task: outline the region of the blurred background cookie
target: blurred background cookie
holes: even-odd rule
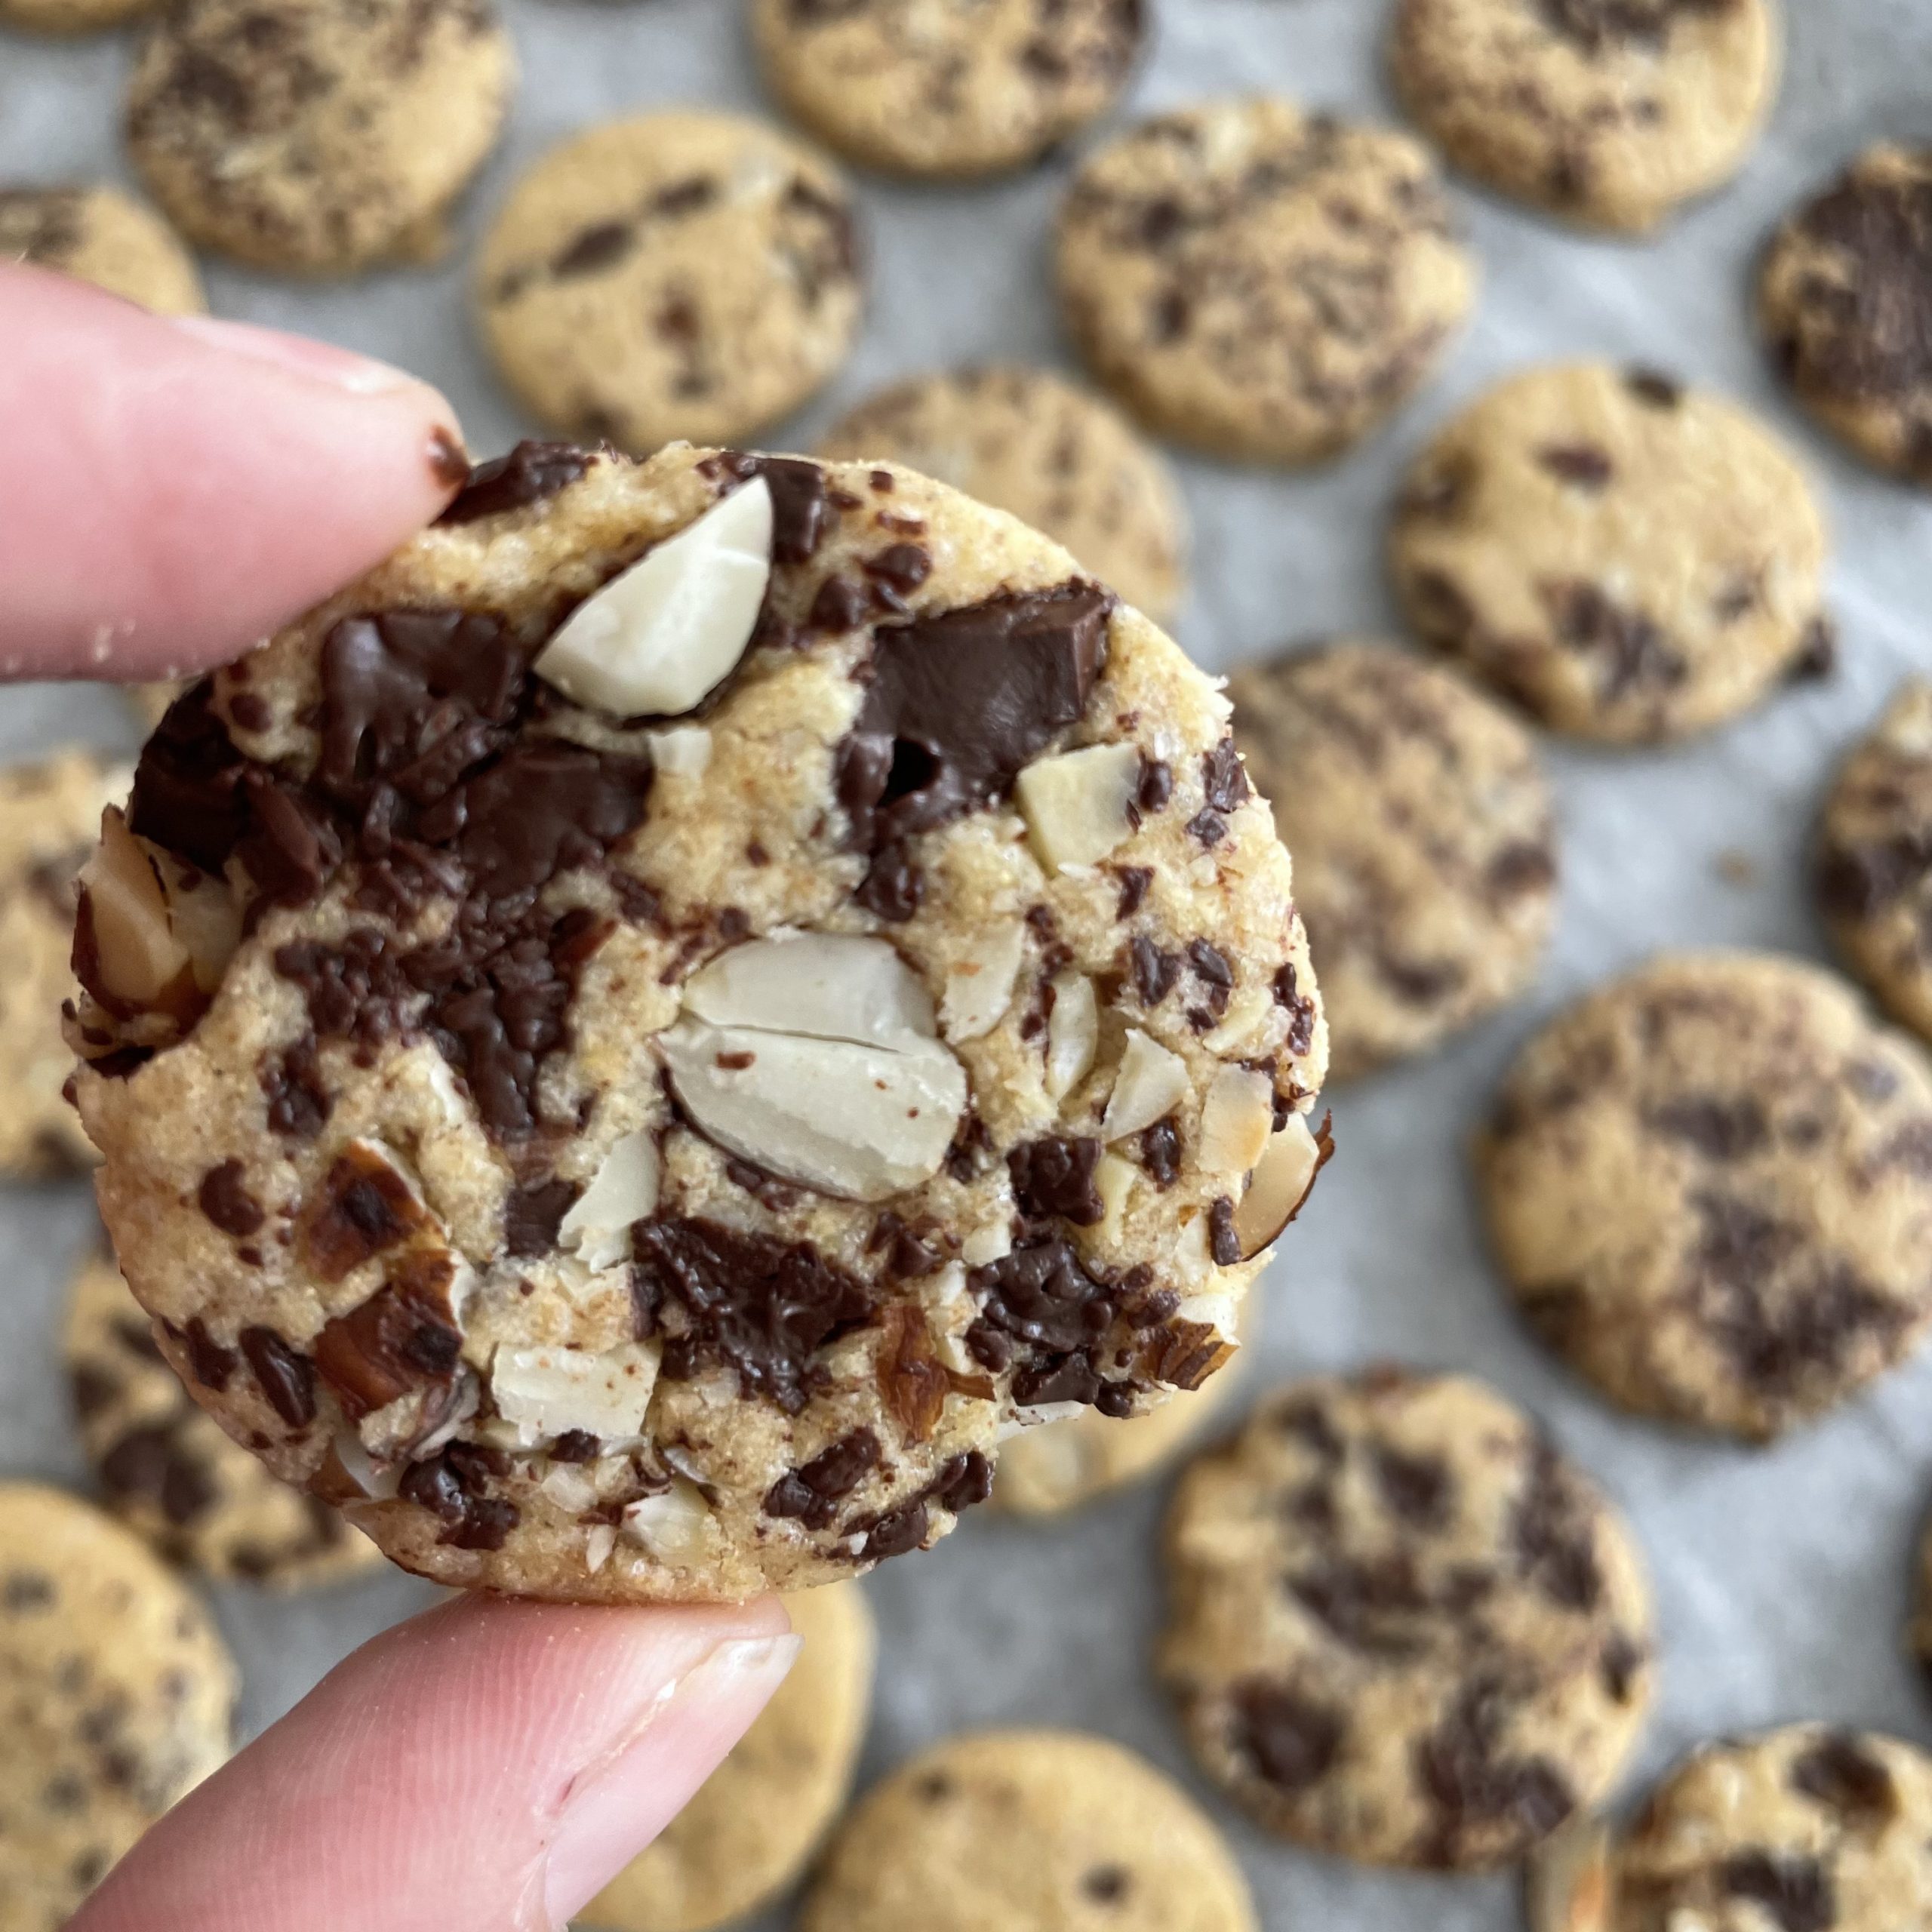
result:
[[[205,300],[198,269],[178,238],[153,212],[115,188],[104,185],[0,187],[0,262],[20,261],[78,278],[161,313],[187,314],[204,310]]]

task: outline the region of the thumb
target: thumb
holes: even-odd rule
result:
[[[789,1669],[798,1645],[775,1598],[740,1607],[623,1610],[467,1600],[430,1612],[377,1638],[333,1672],[304,1702],[171,1811],[112,1872],[69,1926],[73,1932],[556,1932],[680,1810],[755,1718]]]

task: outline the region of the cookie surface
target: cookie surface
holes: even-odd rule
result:
[[[226,1758],[237,1676],[223,1642],[200,1604],[142,1544],[104,1515],[75,1499],[33,1484],[0,1484],[0,1729],[10,1747],[0,1765],[0,1932],[59,1932],[86,1896],[152,1822]]]
[[[130,150],[151,192],[182,231],[198,244],[251,264],[303,274],[340,275],[387,262],[431,260],[447,247],[446,213],[496,142],[515,78],[512,48],[489,0],[361,0],[352,8],[321,0],[186,0],[165,13],[147,35],[131,83],[125,118]]]
[[[1391,49],[1394,74],[1408,109],[1457,165],[1500,191],[1579,223],[1626,231],[1649,229],[1683,201],[1710,191],[1731,177],[1755,141],[1774,94],[1781,64],[1781,30],[1770,0],[1402,0]]]
[[[1665,955],[1589,995],[1533,1039],[1509,1072],[1476,1154],[1497,1254],[1531,1327],[1617,1404],[1641,1414],[1762,1440],[1829,1409],[1912,1350],[1932,1317],[1923,1257],[1932,1235],[1932,1072],[1906,1036],[1874,1024],[1849,986],[1817,968],[1774,955],[1717,952]]]
[[[1278,829],[1297,858],[1297,897],[1321,976],[1331,1038],[1331,1077],[1345,1079],[1427,1048],[1521,992],[1537,971],[1553,924],[1557,870],[1552,800],[1531,739],[1523,727],[1450,671],[1391,646],[1344,641],[1238,669],[1229,681],[1237,737],[1258,786],[1275,802]]]
[[[968,177],[1021,166],[1083,128],[1109,109],[1130,77],[1147,34],[1142,0],[844,0],[830,8],[812,0],[756,0],[753,26],[768,81],[789,111],[853,159],[886,171],[920,176]]]
[[[1008,365],[916,377],[881,391],[844,414],[819,442],[821,456],[854,461],[876,457],[906,465],[1015,515],[1070,550],[1086,568],[1160,623],[1171,620],[1183,590],[1188,526],[1179,491],[1165,464],[1114,409],[1091,393],[1048,371]]]
[[[1179,1787],[1121,1746],[1094,1737],[1044,1731],[995,1731],[955,1737],[906,1764],[869,1793],[836,1835],[799,1919],[800,1932],[980,1932],[993,1927],[1054,1928],[1066,1932],[1251,1932],[1256,1921],[1244,1879],[1218,1831]]]
[[[1867,151],[1841,176],[1786,220],[1766,251],[1758,291],[1760,322],[1776,361],[1800,400],[1823,425],[1872,462],[1922,486],[1932,486],[1932,149],[1880,146]]]
[[[1897,1739],[1805,1724],[1700,1750],[1667,1777],[1611,1855],[1611,1905],[1601,1922],[1584,1932],[1672,1932],[1690,1924],[1714,1932],[1761,1932],[1761,1927],[1809,1927],[1818,1932],[1886,1932],[1923,1924],[1932,1912],[1932,1759]]]
[[[1654,742],[1685,736],[1720,724],[1761,699],[1780,679],[1829,668],[1831,633],[1820,613],[1826,531],[1806,475],[1780,444],[1741,409],[1652,374],[1585,364],[1534,368],[1495,387],[1441,432],[1409,471],[1391,533],[1394,580],[1410,620],[1426,641],[1456,657],[1553,728],[1608,742]]]
[[[529,445],[479,471],[441,521],[374,572],[181,700],[143,753],[128,820],[110,819],[82,898],[79,1102],[107,1160],[100,1199],[128,1278],[195,1395],[285,1479],[316,1487],[403,1564],[447,1583],[575,1598],[721,1598],[838,1578],[928,1541],[989,1488],[995,1443],[1017,1408],[1076,1402],[1124,1415],[1201,1381],[1230,1353],[1239,1300],[1309,1183],[1321,1151],[1305,1122],[1326,1051],[1285,855],[1226,736],[1226,705],[1167,638],[1024,526],[908,472],[669,448],[649,463]]]
[[[764,1712],[690,1803],[638,1859],[580,1915],[579,1924],[617,1932],[707,1932],[748,1915],[793,1884],[848,1798],[869,1712],[876,1646],[875,1627],[859,1586],[848,1581],[789,1596],[786,1606],[803,1646],[797,1662]]]
[[[1377,1864],[1472,1870],[1509,1860],[1606,1792],[1629,1751],[1651,1695],[1651,1608],[1639,1555],[1621,1518],[1534,1422],[1480,1383],[1379,1369],[1289,1385],[1261,1404],[1235,1441],[1196,1460],[1183,1478],[1167,1526],[1172,1610],[1159,1660],[1196,1755],[1210,1775],[1272,1831],[1321,1850]]]
[[[1092,153],[1077,174],[1059,218],[1057,272],[1069,330],[1097,376],[1144,423],[1161,433],[1219,454],[1284,463],[1308,462],[1343,449],[1389,414],[1430,373],[1472,302],[1477,275],[1426,150],[1405,135],[1311,115],[1282,100],[1258,98],[1210,104],[1146,122]]]
[[[192,258],[172,232],[151,211],[115,188],[94,186],[0,187],[0,262],[19,261],[76,277],[162,314],[200,312],[206,306],[199,276]]]
[[[112,1258],[98,1252],[84,1259],[70,1283],[63,1350],[83,1447],[109,1509],[168,1560],[211,1576],[290,1588],[326,1583],[377,1566],[380,1553],[321,1500],[278,1482],[254,1457],[232,1442],[188,1395],[153,1341],[148,1318],[133,1299]]]
[[[0,954],[8,968],[0,977],[0,1174],[14,1180],[44,1178],[90,1167],[96,1157],[76,1114],[62,1095],[73,1057],[61,1037],[60,1007],[75,991],[70,965],[76,876],[99,834],[103,811],[127,792],[129,771],[81,752],[67,752],[42,763],[0,769]]]
[[[552,151],[523,176],[486,236],[475,282],[485,335],[503,376],[528,408],[551,429],[647,454],[672,438],[730,441],[792,411],[829,378],[849,352],[860,322],[863,295],[858,232],[848,189],[833,167],[811,149],[758,122],[714,114],[663,113],[596,127]]]

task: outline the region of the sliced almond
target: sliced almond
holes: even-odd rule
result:
[[[559,1244],[593,1270],[602,1270],[630,1258],[632,1225],[654,1212],[659,1198],[660,1161],[656,1134],[647,1128],[623,1136],[614,1143],[592,1180],[564,1216],[557,1229]]]
[[[718,1027],[743,1026],[833,1040],[892,1046],[937,1037],[931,999],[920,978],[888,943],[875,938],[808,932],[753,940],[721,954],[687,981],[682,994],[686,1012]]]
[[[1089,1238],[1109,1241],[1118,1238],[1126,1203],[1140,1171],[1133,1163],[1109,1151],[1103,1153],[1096,1164],[1092,1180],[1103,1204],[1103,1216],[1099,1223],[1084,1232]]]
[[[623,1512],[623,1532],[662,1561],[675,1565],[691,1565],[703,1561],[718,1531],[711,1509],[695,1485],[682,1477],[675,1477],[666,1491],[632,1503]]]
[[[1137,744],[1127,743],[1095,746],[1037,759],[1020,772],[1014,786],[1015,800],[1025,820],[1036,856],[1048,871],[1096,863],[1114,850],[1134,830],[1133,807],[1141,776],[1141,753]]]
[[[694,780],[700,779],[709,768],[712,750],[712,734],[703,726],[681,726],[648,734],[648,741],[655,769],[660,774]]]
[[[1092,982],[1084,974],[1070,971],[1057,974],[1051,983],[1054,998],[1048,1017],[1044,1083],[1049,1095],[1057,1100],[1076,1088],[1093,1066],[1097,1049],[1099,1032],[1097,1001]]]
[[[1318,1135],[1311,1132],[1303,1116],[1294,1113],[1272,1137],[1254,1166],[1248,1188],[1235,1212],[1234,1225],[1243,1260],[1251,1259],[1276,1240],[1298,1213],[1320,1169],[1333,1153],[1333,1144],[1325,1120]]]
[[[1524,1901],[1530,1932],[1607,1932],[1611,1921],[1613,1874],[1609,1834],[1601,1823],[1586,1814],[1573,1818],[1533,1852],[1524,1872]]]
[[[79,875],[80,917],[74,966],[82,982],[110,1011],[127,1012],[167,1003],[194,987],[192,956],[173,926],[158,867],[146,843],[128,830],[120,811],[111,809],[103,815],[101,842]]]
[[[1025,928],[1021,920],[1001,919],[971,935],[963,957],[948,971],[943,992],[939,1020],[940,1030],[948,1041],[955,1042],[980,1038],[992,1030],[1008,1010],[1024,951]]]
[[[1204,1171],[1219,1174],[1246,1174],[1255,1168],[1269,1146],[1273,1131],[1274,1091],[1272,1081],[1260,1071],[1235,1066],[1223,1066],[1211,1084],[1203,1108],[1197,1158]]]
[[[567,618],[534,662],[535,672],[577,703],[623,717],[679,715],[691,709],[731,672],[744,654],[755,629],[769,579],[774,517],[769,485],[756,476],[594,592]]]
[[[588,1572],[593,1575],[598,1573],[608,1562],[614,1549],[617,1534],[614,1527],[599,1522],[589,1530],[586,1542],[586,1564]]]
[[[1143,1131],[1170,1113],[1187,1095],[1190,1083],[1185,1062],[1140,1029],[1128,1029],[1122,1059],[1101,1124],[1102,1138],[1110,1143]]]
[[[528,1447],[573,1432],[588,1433],[605,1446],[632,1444],[642,1436],[645,1418],[657,1379],[660,1350],[656,1343],[636,1343],[598,1353],[563,1347],[497,1350],[490,1383],[498,1413],[518,1429],[521,1446]]]

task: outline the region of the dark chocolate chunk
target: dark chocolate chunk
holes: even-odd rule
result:
[[[763,1508],[767,1515],[801,1521],[809,1530],[827,1527],[835,1518],[837,1503],[851,1493],[881,1461],[881,1445],[875,1432],[866,1428],[851,1433],[774,1483],[764,1499]]]
[[[1129,941],[1129,959],[1136,990],[1143,1006],[1152,1009],[1164,1000],[1176,983],[1181,969],[1181,957],[1177,952],[1163,950],[1145,934],[1137,934]]]
[[[1512,1533],[1522,1571],[1554,1602],[1579,1614],[1594,1610],[1602,1596],[1602,1576],[1595,1551],[1593,1519],[1588,1502],[1552,1442],[1540,1437],[1533,1451],[1524,1486],[1514,1511]]]
[[[1626,385],[1634,395],[1654,408],[1673,410],[1681,404],[1684,393],[1682,386],[1674,379],[1654,370],[1638,367],[1629,369],[1625,374]]]
[[[506,1247],[509,1254],[518,1257],[548,1254],[555,1246],[561,1221],[581,1191],[577,1183],[555,1179],[518,1189],[510,1195],[506,1206]]]
[[[1764,1148],[1770,1142],[1770,1123],[1761,1100],[1746,1094],[1734,1098],[1714,1095],[1687,1095],[1654,1106],[1644,1115],[1645,1124],[1652,1131],[1689,1145],[1708,1158],[1723,1163],[1739,1161]]]
[[[258,1231],[266,1219],[262,1208],[246,1187],[243,1163],[231,1158],[205,1173],[196,1195],[202,1213],[208,1220],[223,1232],[236,1238],[244,1238]]]
[[[1143,1131],[1139,1138],[1142,1165],[1155,1186],[1164,1189],[1171,1186],[1179,1176],[1182,1145],[1175,1117],[1169,1115]]]
[[[1383,1443],[1374,1447],[1371,1463],[1378,1490],[1386,1507],[1401,1521],[1418,1530],[1438,1531],[1447,1524],[1454,1498],[1454,1483],[1447,1464],[1437,1456],[1410,1456]]]
[[[1290,1795],[1305,1792],[1324,1778],[1339,1757],[1347,1727],[1340,1712],[1284,1684],[1253,1678],[1235,1684],[1231,1694],[1234,1747],[1260,1778]]]
[[[1546,445],[1537,451],[1537,460],[1540,466],[1560,479],[1594,493],[1600,491],[1607,485],[1614,471],[1610,455],[1598,446],[1586,444],[1561,444]]]
[[[1234,1204],[1229,1196],[1218,1196],[1211,1206],[1209,1217],[1211,1255],[1217,1266],[1233,1267],[1243,1258],[1241,1243],[1235,1226]]]
[[[1730,1897],[1747,1900],[1758,1906],[1782,1932],[1830,1932],[1838,1918],[1835,1895],[1829,1873],[1814,1859],[1755,1849],[1731,1856],[1723,1862],[1718,1874],[1723,1891]]]
[[[1514,1841],[1524,1846],[1546,1837],[1575,1811],[1577,1795],[1562,1773],[1547,1758],[1509,1755],[1502,1747],[1502,1734],[1509,1699],[1500,1681],[1479,1678],[1463,1690],[1441,1722],[1417,1742],[1414,1758],[1417,1781],[1437,1814],[1436,1827],[1423,1853],[1423,1863],[1447,1866],[1457,1863],[1458,1847],[1474,1827],[1506,1826]]]
[[[1251,789],[1232,737],[1224,738],[1203,758],[1203,783],[1207,804],[1218,814],[1231,814],[1249,798]]]
[[[207,1513],[217,1500],[218,1490],[207,1464],[179,1441],[176,1421],[173,1420],[137,1426],[123,1434],[102,1457],[99,1466],[103,1484],[110,1495],[123,1499],[140,1499],[159,1509],[169,1522],[181,1528]]]
[[[1792,1787],[1838,1814],[1854,1829],[1880,1829],[1898,1816],[1900,1798],[1891,1772],[1851,1734],[1829,1732],[1795,1762],[1789,1774]]]
[[[1081,1226],[1095,1226],[1104,1217],[1105,1206],[1094,1181],[1094,1172],[1103,1149],[1100,1140],[1092,1138],[1044,1137],[1017,1146],[1007,1156],[1016,1200],[1021,1213],[1035,1220],[1060,1217]]]
[[[170,1328],[169,1334],[186,1352],[190,1375],[197,1383],[217,1394],[225,1390],[238,1361],[237,1352],[215,1342],[200,1317],[192,1318],[184,1329]]]
[[[503,455],[478,465],[470,471],[466,481],[436,520],[440,525],[459,525],[523,508],[546,500],[583,475],[592,460],[590,453],[571,444],[525,439]]]
[[[374,1152],[353,1143],[334,1162],[325,1182],[321,1201],[309,1216],[303,1231],[303,1251],[310,1266],[323,1281],[333,1283],[405,1238],[427,1218],[401,1175]]]
[[[454,1266],[446,1255],[432,1252],[421,1256],[363,1303],[326,1324],[315,1343],[315,1366],[336,1394],[346,1416],[355,1422],[426,1384],[448,1386],[456,1375],[463,1339],[452,1312],[451,1293]]]
[[[260,1390],[281,1419],[291,1429],[305,1429],[316,1417],[314,1364],[272,1329],[258,1325],[244,1328],[238,1338],[241,1350]]]

